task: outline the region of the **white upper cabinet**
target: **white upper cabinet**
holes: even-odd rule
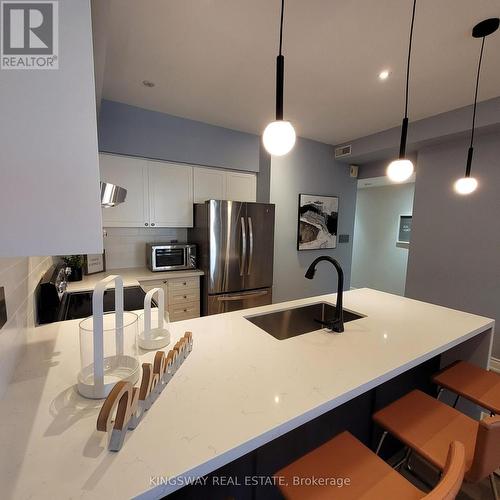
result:
[[[256,174],[234,172],[221,169],[212,169],[208,168],[194,167],[194,195],[195,203],[201,203],[207,200],[212,199],[254,202],[256,201]]]
[[[59,42],[52,45],[59,48],[59,69],[45,70],[0,69],[0,111],[1,115],[0,156],[0,257],[40,256],[101,253],[103,246],[99,189],[98,154],[91,24],[90,26],[90,1],[65,1],[59,3],[59,31],[54,30],[54,35],[59,37]],[[37,59],[32,53],[18,59],[31,60]],[[45,29],[44,36],[50,35],[51,30]]]
[[[211,199],[256,202],[256,175],[251,173],[242,173],[212,168],[194,167],[189,165],[102,153],[100,159],[101,180],[115,184],[128,189],[125,202],[115,207],[102,209],[103,227],[193,227],[193,203],[199,203]]]
[[[217,199],[219,200],[226,199],[226,171],[219,169],[215,169],[195,167],[194,170],[194,203],[201,203],[211,199]]]
[[[233,172],[227,172],[226,177],[226,199],[230,200],[248,202],[256,202],[256,174]]]
[[[149,168],[150,225],[154,227],[193,227],[193,168],[186,165],[179,165],[170,163],[149,161]]]
[[[103,208],[102,213],[103,227],[140,227],[149,226],[150,220],[149,212],[148,175],[148,161],[139,158],[102,154],[100,154],[100,164],[101,180],[115,184],[127,189],[127,194],[125,202],[112,208]]]

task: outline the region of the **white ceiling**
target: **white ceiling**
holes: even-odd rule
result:
[[[260,133],[274,114],[275,60],[277,49],[280,0],[111,0],[108,23],[106,63],[103,94],[104,98],[248,132]],[[285,118],[292,120],[298,135],[335,144],[399,125],[403,111],[405,65],[412,0],[287,0],[285,10],[284,53],[285,57]],[[473,25],[486,17],[500,16],[500,0],[418,0],[414,36],[410,109],[410,121],[471,104],[480,42],[469,35]],[[480,91],[480,101],[500,95],[500,30],[487,40]],[[386,67],[392,74],[387,81],[379,81],[377,74]],[[156,82],[153,89],[141,85],[144,79]]]

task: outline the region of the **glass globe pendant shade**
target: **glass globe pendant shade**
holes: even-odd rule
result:
[[[412,162],[407,159],[399,159],[391,162],[387,169],[387,175],[392,182],[397,183],[401,183],[409,179],[412,175],[414,171],[414,167]]]
[[[288,153],[294,146],[296,139],[296,134],[291,122],[284,120],[277,120],[268,124],[263,133],[263,143],[265,148],[271,155],[278,156],[282,156]]]
[[[454,189],[458,194],[462,195],[466,195],[470,194],[476,190],[478,186],[478,183],[476,179],[472,177],[464,177],[457,180],[454,184]]]

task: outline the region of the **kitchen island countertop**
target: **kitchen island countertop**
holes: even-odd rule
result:
[[[182,486],[179,478],[200,477],[224,465],[436,355],[458,349],[470,342],[476,342],[470,351],[479,364],[487,365],[490,354],[494,320],[368,289],[360,289],[344,293],[344,307],[367,316],[347,324],[342,335],[321,330],[279,341],[244,318],[248,315],[323,301],[335,303],[335,295],[327,295],[180,322],[171,324],[172,345],[186,331],[193,331],[194,349],[137,428],[129,432],[120,453],[106,450],[105,436],[95,430],[97,415],[102,402],[83,399],[75,390],[76,375],[79,369],[78,321],[61,322],[36,328],[29,332],[27,347],[2,403],[0,477],[3,498],[16,500],[66,498],[96,499],[159,498]],[[154,353],[142,354],[141,362],[151,360]],[[164,478],[161,484],[155,483],[159,477]]]

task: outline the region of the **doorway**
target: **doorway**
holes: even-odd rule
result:
[[[388,181],[387,176],[358,180],[358,185],[353,242],[353,253],[351,277],[352,288],[361,288],[366,287],[403,296],[405,291],[406,274],[410,241],[414,193],[415,185],[414,181],[402,184],[393,184]]]

